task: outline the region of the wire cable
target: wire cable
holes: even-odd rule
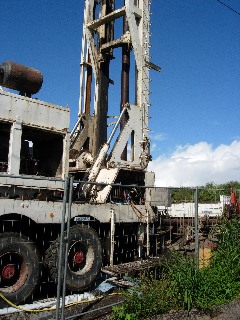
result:
[[[45,308],[41,309],[27,309],[16,305],[10,301],[0,292],[0,298],[2,298],[6,303],[12,307],[21,311],[32,313],[35,313],[47,311],[52,311],[56,310],[56,307]],[[113,293],[106,295],[99,296],[93,299],[89,300],[85,300],[69,303],[71,304],[65,305],[65,308],[71,307],[75,305],[86,303],[91,303],[91,302],[99,300],[107,296],[119,295],[123,295],[122,294],[121,292],[117,292]]]
[[[227,5],[223,2],[219,0],[215,0],[226,7],[237,14],[240,15],[240,12],[239,12]]]

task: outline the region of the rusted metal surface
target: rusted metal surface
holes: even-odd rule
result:
[[[43,76],[41,72],[35,69],[30,68],[11,61],[5,61],[0,67],[0,85],[15,90],[19,91],[21,95],[31,96],[33,94],[37,93],[41,88],[43,81]]]
[[[23,285],[25,283],[28,276],[28,267],[27,263],[25,259],[20,253],[8,251],[0,257],[2,262],[3,261],[7,261],[6,265],[3,265],[2,271],[1,272],[1,276],[2,280],[9,281],[13,282],[12,283],[11,285],[6,285],[6,287],[1,287],[1,292],[6,293],[10,293],[18,291]]]
[[[92,74],[91,59],[89,54],[88,52],[88,57],[87,74],[86,90],[85,107],[85,113],[89,115],[90,113],[91,95],[91,90],[92,78]]]
[[[177,226],[175,227],[182,225],[189,225],[193,226],[194,224],[194,218],[192,217],[177,217],[173,218],[162,218],[161,223],[165,226]],[[204,217],[203,217],[199,219],[200,226],[201,225],[213,225],[217,224],[218,220],[219,220],[218,217],[212,217],[208,219]]]
[[[114,276],[123,274],[127,272],[131,273],[133,272],[142,271],[146,269],[152,268],[161,264],[161,259],[158,257],[153,257],[155,258],[150,258],[146,260],[130,262],[128,263],[124,263],[116,265],[111,266],[107,266],[103,268],[102,267],[102,271],[108,274],[114,275],[116,275]]]
[[[127,102],[128,104],[129,102],[129,82],[130,62],[130,49],[128,44],[123,44],[122,49],[122,63],[121,84],[121,102],[120,110],[121,112]],[[125,15],[123,18],[123,34],[124,34],[129,31],[129,26],[126,17]],[[123,160],[127,160],[127,146],[126,146],[123,151],[121,158]],[[126,114],[122,120],[121,119],[120,127],[121,131],[124,126],[127,119],[126,118]]]
[[[112,52],[108,51],[103,55],[100,63],[99,72],[98,100],[96,113],[97,115],[96,122],[96,126],[94,134],[94,140],[93,157],[97,156],[101,147],[107,140],[107,124],[108,104],[108,100],[109,76],[109,71],[110,61],[112,58]],[[102,45],[112,40],[113,40],[113,25],[110,21],[110,23],[103,25],[99,28],[99,52]],[[101,18],[109,14],[113,11],[114,7],[114,0],[106,0],[101,8]]]

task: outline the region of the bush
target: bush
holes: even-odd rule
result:
[[[126,301],[122,306],[113,308],[113,319],[127,319],[132,320],[141,318],[146,319],[157,314],[161,314],[167,312],[171,307],[170,303],[169,286],[169,282],[163,279],[157,280],[151,275],[146,276],[142,276],[139,285],[129,292],[125,292],[123,293],[125,297]]]
[[[240,294],[240,232],[239,223],[236,219],[228,221],[226,219],[221,226],[222,231],[220,241],[216,250],[213,254],[209,267],[199,271],[197,296],[195,305],[199,308],[204,309],[211,308],[212,306],[222,304],[230,301]]]
[[[163,271],[165,273],[170,285],[169,286],[169,290],[171,293],[172,308],[177,309],[183,309],[189,311],[192,307],[195,299],[195,295],[197,280],[197,275],[195,262],[193,258],[188,256],[184,256],[178,253],[173,253],[171,257],[167,262],[165,267]]]
[[[193,258],[181,255],[178,253],[172,253],[165,259],[165,263],[160,267],[161,272],[155,277],[152,275],[142,276],[137,286],[130,292],[124,293],[125,297],[125,303],[120,307],[113,308],[113,319],[125,319],[127,320],[144,319],[173,310],[185,309],[189,311],[194,307],[204,310],[208,309],[214,306],[226,303],[232,300],[240,294],[240,232],[239,223],[236,219],[229,221],[225,220],[221,225],[222,233],[217,249],[213,254],[209,266],[196,271],[196,265]]]

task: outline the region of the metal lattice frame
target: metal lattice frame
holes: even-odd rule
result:
[[[150,14],[150,0],[126,0],[124,6],[120,8],[115,8],[115,0],[86,0],[85,3],[83,33],[82,43],[81,64],[80,89],[79,114],[88,113],[87,98],[87,72],[88,68],[91,67],[94,75],[94,114],[98,121],[103,122],[107,120],[100,114],[106,106],[98,105],[103,103],[101,94],[102,90],[106,90],[102,78],[102,62],[106,63],[107,67],[110,62],[112,53],[115,48],[127,45],[133,49],[136,67],[136,93],[135,91],[136,100],[135,104],[128,105],[127,114],[128,112],[127,120],[119,136],[116,140],[113,148],[108,159],[109,167],[145,169],[150,159],[150,144],[148,132],[149,86],[149,68],[153,67],[150,61],[149,50],[150,46],[149,42]],[[128,30],[118,39],[113,38],[115,20],[123,17],[127,20]],[[132,152],[131,159],[122,159],[121,155],[132,134]],[[102,144],[108,140],[104,136],[96,147],[94,156],[96,157]],[[95,19],[96,10],[96,6],[99,6],[99,18]],[[96,141],[101,133],[97,132],[95,139]],[[104,41],[102,41],[104,34],[108,34]],[[106,32],[108,27],[110,31]]]

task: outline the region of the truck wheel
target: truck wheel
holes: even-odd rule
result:
[[[0,236],[0,293],[6,298],[14,304],[18,304],[22,303],[31,296],[39,282],[40,276],[40,258],[36,246],[26,238],[16,233],[5,233]],[[0,297],[0,307],[7,306],[7,302]]]
[[[68,243],[67,261],[66,284],[67,289],[74,291],[79,291],[88,287],[96,278],[100,270],[102,263],[102,247],[97,233],[90,227],[83,225],[76,225],[70,228]],[[57,238],[46,251],[45,262],[48,266],[52,279],[57,283],[57,279],[59,260],[58,261],[59,255],[60,238]]]

